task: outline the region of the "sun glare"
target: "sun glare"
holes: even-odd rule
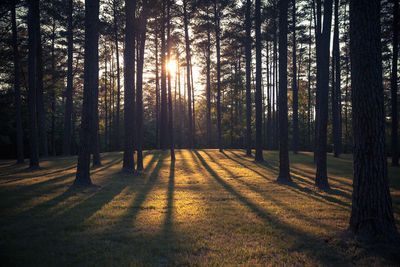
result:
[[[166,67],[168,72],[172,75],[174,75],[176,71],[177,63],[175,59],[170,59],[167,63]]]

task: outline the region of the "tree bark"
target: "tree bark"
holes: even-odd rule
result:
[[[135,87],[134,83],[135,71],[135,21],[136,0],[125,0],[126,19],[125,38],[124,63],[125,67],[124,74],[124,124],[124,146],[123,165],[123,169],[128,172],[135,172],[134,155],[134,133],[135,127],[134,123],[135,109]]]
[[[207,22],[207,48],[206,69],[206,88],[207,86],[206,90],[207,112],[206,124],[207,132],[207,145],[210,149],[212,146],[212,138],[211,117],[211,73],[210,69],[211,61],[211,31],[210,27],[211,22],[208,20]],[[209,10],[207,5],[207,20],[208,18],[209,20]]]
[[[114,29],[115,36],[114,38],[116,50],[116,55],[117,83],[117,104],[116,109],[115,132],[114,136],[115,138],[115,145],[118,152],[120,149],[120,90],[120,74],[119,53],[119,46],[118,35],[119,35],[117,19],[116,2],[115,0],[113,1]]]
[[[167,149],[167,145],[168,141],[167,136],[168,132],[167,131],[168,122],[167,103],[167,96],[166,73],[166,65],[167,61],[166,56],[165,30],[165,3],[163,0],[162,6],[162,10],[161,31],[161,110],[161,114],[160,144],[160,148],[164,150]]]
[[[172,96],[171,83],[171,71],[172,70],[168,69],[168,112],[169,116],[168,121],[169,143],[170,149],[170,153],[171,161],[175,161],[174,141],[174,137],[173,116]],[[167,53],[168,61],[172,60],[171,59],[170,51],[171,49],[171,43],[170,32],[171,28],[170,23],[170,4],[171,6],[170,0],[167,0]]]
[[[28,69],[29,74],[28,78],[29,88],[28,100],[29,104],[29,118],[30,132],[29,136],[30,146],[30,168],[35,169],[39,168],[39,145],[38,140],[37,117],[37,92],[37,55],[36,51],[37,43],[36,39],[38,35],[36,33],[37,29],[35,25],[40,22],[38,22],[38,0],[28,0],[28,45],[29,49],[28,60]]]
[[[73,185],[80,185],[87,186],[92,184],[90,177],[90,157],[94,141],[93,138],[93,134],[96,121],[95,120],[95,112],[94,108],[98,105],[95,105],[98,88],[98,46],[99,24],[99,0],[85,0],[85,45],[84,68],[84,91],[82,113],[82,119],[80,133],[80,140],[76,178]]]
[[[246,155],[251,156],[252,139],[251,136],[251,115],[252,111],[251,94],[251,45],[252,41],[251,34],[251,0],[247,0],[246,5],[246,16],[245,20],[246,30],[246,42],[245,46],[246,52]]]
[[[399,164],[398,136],[398,126],[397,95],[397,88],[398,70],[397,66],[398,58],[398,49],[399,43],[398,45],[399,27],[399,4],[398,0],[394,0],[393,13],[393,37],[392,44],[393,50],[392,65],[391,88],[391,93],[392,115],[392,130],[391,134],[392,142],[392,166],[398,166]]]
[[[279,175],[277,181],[286,183],[291,181],[289,165],[288,140],[288,114],[287,91],[287,34],[288,28],[287,24],[288,0],[280,0],[279,3]]]
[[[137,170],[139,171],[143,170],[143,154],[142,150],[143,144],[143,93],[142,89],[143,87],[143,75],[144,57],[146,36],[147,12],[147,0],[144,0],[143,3],[141,18],[141,26],[139,30],[138,39],[139,51],[137,63],[137,78],[136,82],[137,82],[136,88],[137,92],[136,97],[136,105],[137,111],[136,115],[137,117],[136,121],[137,139],[136,145],[137,151]]]
[[[37,114],[39,131],[40,152],[43,157],[48,157],[48,145],[47,134],[46,119],[46,115],[44,106],[43,87],[43,72],[42,49],[40,28],[40,12],[39,3],[34,7],[38,10],[34,13],[37,15],[37,22],[34,27],[36,28],[35,32],[36,36],[35,41],[37,42],[36,47],[37,59],[36,64],[37,62],[36,70],[37,74],[36,87]]]
[[[385,151],[385,126],[382,75],[382,68],[380,28],[380,0],[351,0],[350,5],[350,45],[352,96],[354,143],[354,161],[352,207],[350,222],[350,231],[356,235],[372,241],[377,238],[392,239],[398,237],[393,213],[388,181],[387,162]]]
[[[73,105],[73,98],[72,100],[73,92],[73,74],[72,70],[73,54],[73,34],[72,30],[73,26],[72,16],[73,10],[73,0],[68,0],[67,14],[68,18],[67,39],[67,52],[68,56],[67,63],[67,86],[65,94],[66,98],[65,107],[64,120],[63,143],[63,155],[71,155],[71,121]]]
[[[334,30],[333,45],[332,68],[332,92],[331,96],[332,100],[332,126],[333,148],[334,156],[338,158],[341,153],[341,97],[340,84],[341,80],[340,71],[341,71],[340,64],[339,34],[339,12],[338,14],[339,6],[339,0],[335,0],[334,17]]]
[[[321,29],[321,16],[319,15],[318,24],[316,28],[317,52],[317,104],[319,108],[317,110],[317,131],[318,137],[316,141],[317,144],[316,149],[316,158],[317,168],[315,184],[319,189],[325,190],[329,189],[329,186],[327,174],[327,131],[328,109],[329,76],[329,49],[331,29],[332,11],[332,0],[324,0],[324,11],[323,24]],[[321,13],[321,7],[320,0],[317,0],[318,9],[317,12]]]
[[[262,147],[263,149],[262,140],[262,101],[261,82],[262,78],[261,53],[261,0],[256,0],[255,5],[255,21],[256,43],[256,90],[255,95],[256,117],[256,144],[255,161],[262,162],[263,160]]]
[[[220,13],[218,5],[218,0],[214,0],[214,21],[215,25],[216,47],[216,54],[217,62],[216,66],[217,70],[217,119],[218,141],[218,147],[220,152],[224,151],[223,150],[222,139],[221,110],[221,77],[220,44]]]
[[[13,41],[13,48],[14,70],[14,97],[16,122],[17,138],[17,163],[19,164],[24,162],[24,157],[23,134],[22,122],[21,109],[21,102],[20,79],[20,63],[18,47],[17,25],[16,22],[16,3],[14,0],[11,10],[12,29]]]
[[[293,42],[292,59],[293,60],[292,65],[292,82],[293,102],[292,100],[293,108],[293,150],[294,154],[297,154],[298,146],[299,133],[298,118],[298,91],[296,77],[297,77],[297,73],[296,50],[296,9],[295,0],[293,0],[292,19]]]

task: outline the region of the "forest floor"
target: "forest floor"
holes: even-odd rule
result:
[[[0,161],[0,266],[29,265],[75,266],[80,265],[128,266],[215,265],[341,265],[397,265],[400,261],[399,249],[392,246],[371,249],[343,235],[349,223],[352,188],[352,155],[345,155],[337,159],[328,154],[329,181],[332,188],[329,192],[318,191],[313,185],[315,170],[312,153],[302,152],[297,155],[290,154],[293,184],[280,184],[275,181],[278,174],[278,153],[274,151],[264,151],[265,163],[255,163],[252,158],[246,157],[243,150],[225,150],[222,154],[216,150],[176,150],[176,162],[171,164],[168,151],[145,151],[144,170],[140,175],[121,173],[122,153],[102,153],[102,166],[92,170],[92,181],[96,185],[88,188],[71,188],[75,175],[77,157],[55,157],[42,160],[40,170],[30,171],[27,164],[15,165],[14,161]],[[398,229],[400,229],[400,168],[389,168],[393,206]]]

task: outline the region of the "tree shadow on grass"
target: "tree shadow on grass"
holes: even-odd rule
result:
[[[289,212],[299,219],[304,220],[310,220],[314,219],[304,214],[300,213],[295,209],[279,200],[270,196],[267,191],[261,190],[256,186],[245,181],[239,178],[238,178],[234,180],[248,188],[252,191],[263,197],[265,200],[269,200],[274,203],[278,206],[280,206],[286,210],[286,212]],[[222,165],[219,165],[220,169],[221,168],[232,177],[234,177],[235,176],[232,171]],[[204,150],[200,150],[203,152],[215,163],[217,164],[216,160],[207,152]],[[285,183],[284,185],[304,188],[294,183],[296,182],[292,182],[288,183]],[[322,227],[328,228],[332,228],[332,226],[319,222],[317,223]],[[317,201],[321,200],[317,198],[312,196],[308,196],[307,194],[301,194]],[[300,193],[299,192],[292,190],[290,190],[296,193]]]
[[[302,186],[298,184],[293,181],[292,183],[282,184],[282,185],[293,189],[292,191],[299,193],[301,192],[305,195],[319,202],[321,198],[325,200],[330,203],[339,205],[339,207],[349,208],[350,204],[334,197],[327,195],[318,193],[318,192]],[[234,158],[223,152],[224,155],[229,159],[235,162],[261,176],[271,182],[271,178],[269,178],[260,172],[254,169]],[[340,190],[336,189],[331,189],[327,192],[334,195],[344,196],[342,197],[350,198],[350,196],[344,192]],[[314,186],[309,181],[296,174],[291,172],[292,176],[301,181],[305,183]],[[266,169],[277,173],[278,171],[275,167],[270,167]],[[240,156],[235,154],[236,153],[230,152],[236,156],[234,157],[240,158]],[[264,165],[259,163],[258,163],[260,165]]]
[[[300,251],[302,250],[311,257],[315,257],[323,264],[332,264],[332,260],[336,261],[341,264],[344,260],[344,254],[332,247],[319,240],[305,232],[295,229],[286,223],[280,221],[274,216],[261,209],[254,203],[242,195],[226,182],[209,166],[201,155],[196,150],[194,152],[204,167],[213,178],[227,191],[237,198],[242,203],[258,216],[273,227],[282,231],[296,239],[295,244],[289,249],[292,251]],[[316,249],[317,250],[323,251],[323,254],[315,254]],[[310,246],[310,244],[315,244],[315,246]]]

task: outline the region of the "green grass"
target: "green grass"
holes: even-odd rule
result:
[[[333,190],[326,192],[316,190],[313,182],[315,171],[311,153],[290,154],[293,184],[287,185],[275,183],[278,167],[278,153],[274,151],[264,151],[266,163],[258,164],[244,154],[244,150],[227,150],[220,154],[217,150],[176,150],[176,163],[171,163],[168,152],[154,151],[145,151],[144,170],[140,175],[122,174],[122,153],[102,153],[103,166],[92,170],[92,181],[97,185],[89,188],[71,188],[75,175],[76,157],[59,157],[47,159],[41,162],[41,170],[29,171],[26,165],[15,165],[13,161],[0,161],[0,263],[5,266],[26,265],[63,265],[67,266],[86,265],[122,266],[219,265],[235,266],[240,265],[369,265],[398,264],[399,259],[389,253],[378,253],[362,247],[357,242],[340,237],[348,225],[351,206],[352,180],[352,155],[344,155],[338,159],[328,156],[329,180]],[[400,222],[400,168],[389,168],[391,191],[396,222]]]

